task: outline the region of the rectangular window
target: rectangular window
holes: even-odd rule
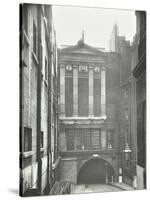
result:
[[[33,23],[33,51],[36,55],[37,53],[37,31],[36,26],[34,20]]]
[[[25,5],[23,7],[23,27],[27,35],[28,35],[28,7],[29,6]]]
[[[89,85],[88,76],[88,72],[79,72],[78,85],[78,112],[79,116],[88,116],[89,108]]]
[[[78,145],[78,149],[81,150],[86,150],[90,149],[90,145],[91,143],[90,139],[91,141],[90,132],[88,129],[78,129],[77,132],[78,138],[80,145]]]
[[[45,156],[44,155],[44,149],[43,151],[44,143],[44,134],[42,130],[40,133],[40,145],[41,153],[41,157]]]
[[[75,146],[76,150],[81,150],[81,145],[82,147],[81,142],[81,134],[79,130],[76,130],[75,139]]]
[[[107,133],[107,148],[111,149],[112,148],[114,147],[114,130],[108,130]]]
[[[138,154],[138,164],[143,167],[145,166],[146,155],[145,151],[146,153],[146,128],[145,130],[146,124],[146,101],[142,101],[144,102],[140,102],[137,106],[137,138]]]
[[[100,147],[101,141],[100,140],[101,136],[100,131],[99,129],[95,129],[93,130],[92,131],[92,138],[91,136],[92,144],[92,149],[99,149]]]
[[[129,170],[130,166],[130,154],[129,153],[125,153],[125,158],[126,168],[128,168]]]
[[[125,120],[128,120],[129,116],[128,108],[125,108],[124,113]]]
[[[129,129],[127,125],[126,124],[125,129],[124,136],[125,144],[129,142]]]
[[[71,151],[74,150],[74,130],[72,129],[66,129],[66,134],[67,146],[67,150]]]
[[[67,146],[67,150],[82,150],[80,151],[88,150],[92,150],[90,149],[96,150],[101,148],[101,133],[100,129],[91,129],[84,128],[80,129],[76,129],[76,130],[71,129],[67,129],[66,132]]]
[[[114,119],[115,117],[115,104],[107,104],[106,111],[107,109],[107,115],[109,119]]]
[[[24,130],[24,152],[32,151],[32,129],[30,128],[25,127]]]
[[[45,58],[45,79],[47,82],[48,78],[48,61],[46,57]]]
[[[125,88],[124,91],[124,98],[127,98],[128,96],[128,88]]]
[[[101,86],[100,73],[96,72],[94,72],[94,116],[100,116],[101,108]]]
[[[40,148],[43,148],[44,146],[44,136],[43,131],[41,131],[40,142]]]
[[[73,114],[73,77],[72,70],[67,70],[66,68],[65,77],[65,113],[67,117],[72,116]]]

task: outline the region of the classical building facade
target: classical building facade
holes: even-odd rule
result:
[[[78,41],[77,45],[64,48],[59,50],[58,57],[58,62],[60,73],[60,123],[59,148],[61,157],[60,168],[60,180],[65,181],[69,181],[74,183],[91,182],[98,182],[117,181],[119,173],[119,130],[118,119],[119,117],[118,112],[119,100],[115,97],[119,95],[119,80],[118,76],[119,70],[118,54],[114,53],[105,53],[103,49],[91,47],[84,42],[84,35],[82,35],[82,39]]]
[[[48,194],[55,181],[58,161],[57,140],[53,135],[57,136],[58,128],[58,91],[57,93],[58,87],[57,51],[54,28],[52,24],[52,10],[51,6],[45,5],[24,4],[20,6],[20,19],[21,17],[20,26],[20,192],[22,196]]]

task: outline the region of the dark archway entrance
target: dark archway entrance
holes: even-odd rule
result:
[[[103,183],[110,182],[112,178],[113,175],[114,177],[114,174],[112,166],[106,161],[102,159],[92,159],[88,161],[81,167],[81,168],[78,174],[77,181],[78,184],[90,184]]]

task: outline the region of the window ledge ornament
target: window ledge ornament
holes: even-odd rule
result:
[[[79,72],[87,72],[88,70],[87,66],[81,65],[79,67]]]
[[[67,71],[72,71],[72,66],[71,65],[67,65],[66,68]]]
[[[112,149],[112,145],[111,143],[108,145],[108,149]]]
[[[96,66],[94,69],[95,72],[100,72],[100,67]]]

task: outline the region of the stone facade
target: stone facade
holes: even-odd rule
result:
[[[136,108],[136,122],[137,142],[137,147],[138,151],[137,156],[137,185],[138,189],[141,189],[146,188],[146,12],[142,11],[136,11],[136,28],[135,43],[138,45],[134,45],[134,62],[132,66],[132,71],[134,78],[135,82],[134,87],[136,99],[135,98]]]
[[[22,196],[48,193],[55,181],[55,177],[53,175],[53,170],[57,170],[55,163],[58,158],[57,147],[57,138],[50,140],[51,137],[58,134],[58,93],[58,84],[57,55],[57,51],[54,28],[52,24],[52,13],[51,6],[28,4],[23,4],[20,8],[22,23],[20,27],[20,43],[21,47],[20,62],[21,60],[20,69],[20,104],[21,108],[20,119],[20,137],[21,141],[20,152],[20,192]],[[53,124],[49,121],[52,120],[55,125],[55,129],[53,129]],[[55,96],[51,91],[57,92]],[[55,103],[52,101],[55,97]],[[52,119],[54,115],[56,119]]]
[[[112,176],[114,181],[118,181],[119,165],[119,135],[118,114],[119,100],[115,97],[119,95],[119,61],[117,53],[107,53],[101,50],[99,50],[84,43],[82,38],[77,44],[77,45],[62,49],[60,49],[58,59],[60,74],[60,124],[59,147],[61,159],[60,168],[60,180],[76,183],[78,182],[78,175],[82,167],[90,160],[94,159],[95,156],[106,164],[110,164],[113,172]],[[73,102],[70,100],[73,104],[73,110],[71,115],[67,116],[65,112],[66,101],[65,100],[67,89],[64,87],[68,87],[66,82],[68,77],[72,77],[73,91],[71,91],[66,95],[73,95]],[[83,111],[83,116],[82,114],[81,99],[87,106]],[[81,82],[85,87],[85,89],[81,90]],[[88,99],[84,101],[84,97],[85,95]],[[95,112],[95,108],[100,112]],[[70,70],[70,76],[67,71]],[[83,91],[84,95],[79,92]],[[84,138],[80,138],[82,134]],[[79,98],[83,95],[82,99]],[[90,139],[91,136],[94,139]]]

